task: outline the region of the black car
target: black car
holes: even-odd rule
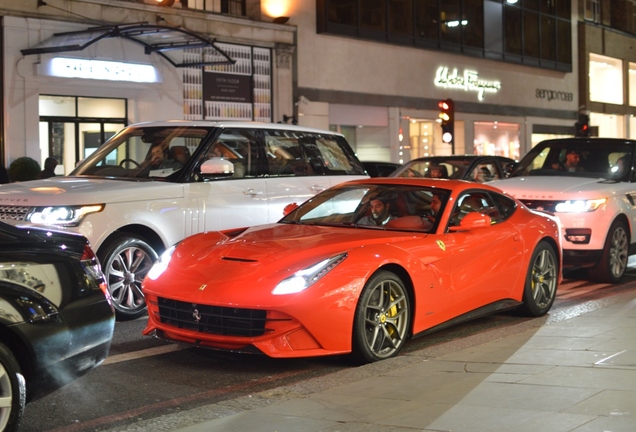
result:
[[[0,227],[0,399],[5,400],[0,406],[0,431],[16,430],[21,419],[26,403],[36,400],[67,384],[99,365],[108,355],[113,334],[115,319],[114,310],[99,263],[86,238],[81,235],[1,222]]]
[[[371,177],[387,177],[402,165],[398,163],[389,162],[373,161],[362,161],[362,165],[363,165],[367,173]]]
[[[501,156],[475,155],[454,155],[450,156],[437,156],[425,157],[414,159],[406,163],[400,168],[392,173],[389,177],[423,177],[459,179],[480,182],[480,183],[505,178],[509,175],[517,162],[513,159]]]

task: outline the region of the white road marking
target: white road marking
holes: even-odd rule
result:
[[[105,361],[101,364],[103,365],[112,364],[127,361],[134,360],[146,357],[168,353],[188,348],[188,347],[176,344],[168,344],[170,345],[165,345],[147,349],[107,357]]]

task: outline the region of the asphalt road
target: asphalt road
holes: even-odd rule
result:
[[[235,398],[324,375],[352,366],[345,357],[331,357],[307,359],[272,359],[262,356],[223,353],[171,344],[141,335],[146,318],[133,321],[117,323],[109,357],[101,366],[67,387],[27,406],[20,432],[56,431],[60,432],[105,430],[116,426],[121,427],[136,421]],[[561,320],[598,308],[607,298],[636,287],[636,270],[632,270],[622,283],[617,285],[593,284],[582,279],[576,274],[570,274],[561,286],[554,305],[549,314],[549,320]],[[515,325],[530,319],[517,316],[513,313],[503,313],[480,319],[410,341],[404,349],[405,354],[433,345],[455,343],[460,350],[462,338],[482,334],[488,339],[492,329],[515,332]]]

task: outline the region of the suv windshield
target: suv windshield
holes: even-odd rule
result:
[[[85,175],[105,177],[147,178],[154,177],[166,177],[180,170],[187,163],[189,158],[212,131],[208,128],[186,127],[148,127],[144,128],[126,128],[97,150],[78,166],[70,175]]]
[[[601,139],[590,139],[584,140],[567,139],[561,140],[545,141],[534,147],[519,163],[509,177],[530,176],[569,176],[611,179],[621,181],[628,181],[633,161],[633,146],[621,140]]]

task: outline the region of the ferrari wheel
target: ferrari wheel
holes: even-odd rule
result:
[[[410,299],[403,283],[395,274],[385,271],[381,271],[370,278],[361,293],[356,310],[353,324],[352,353],[357,362],[367,363],[385,359],[395,356],[400,351],[407,339],[410,325]]]
[[[26,400],[26,386],[24,377],[21,372],[19,365],[15,357],[8,347],[0,342],[0,430],[5,431],[16,431],[24,411]]]
[[[595,267],[589,269],[589,277],[595,281],[606,283],[618,283],[623,277],[627,266],[629,253],[629,241],[627,229],[624,222],[616,219],[610,227],[605,243],[600,261]]]
[[[106,279],[118,320],[131,320],[142,316],[146,311],[146,306],[144,296],[141,290],[141,284],[144,278],[158,257],[157,252],[142,238],[126,234],[117,234],[102,248],[98,254]]]
[[[536,317],[544,315],[549,311],[555,299],[558,283],[559,270],[557,254],[552,246],[543,240],[537,246],[531,258],[524,289],[522,311],[524,315]]]

